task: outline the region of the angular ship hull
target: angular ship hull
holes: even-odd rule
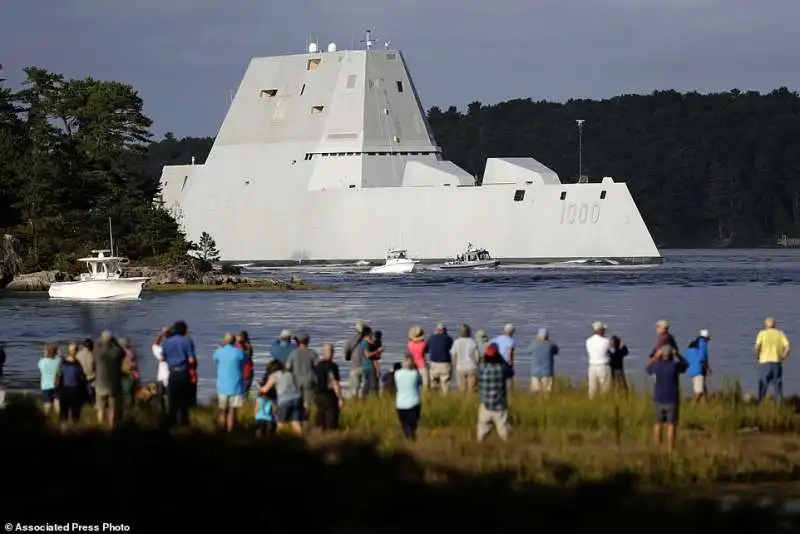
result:
[[[601,183],[562,184],[556,173],[532,158],[489,158],[480,187],[468,173],[444,159],[432,135],[401,52],[384,50],[336,51],[331,47],[328,52],[252,59],[204,165],[167,166],[163,169],[161,200],[175,212],[190,239],[197,240],[204,231],[214,238],[224,261],[263,264],[381,261],[387,248],[401,246],[425,263],[443,263],[447,252],[461,248],[464,242],[482,243],[500,263],[544,263],[597,258],[623,263],[658,263],[662,259],[626,185],[605,177]]]

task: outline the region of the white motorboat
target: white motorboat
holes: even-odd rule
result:
[[[405,249],[391,249],[387,251],[385,264],[371,268],[369,274],[404,274],[413,272],[418,262],[418,261],[409,258]]]
[[[111,250],[95,250],[91,251],[95,256],[77,259],[86,263],[88,273],[82,273],[78,281],[58,282],[52,283],[49,289],[49,296],[53,299],[78,300],[125,300],[138,299],[145,283],[150,279],[146,277],[123,277],[121,266],[128,263],[128,258],[113,255],[113,235],[110,228],[110,236]]]
[[[489,252],[485,249],[476,248],[470,242],[463,253],[454,258],[449,259],[439,266],[442,269],[463,269],[486,268],[495,268],[498,264],[498,260],[492,258]]]
[[[139,298],[144,285],[150,279],[146,277],[136,277],[126,278],[122,276],[121,265],[127,262],[126,258],[110,255],[110,250],[93,250],[94,257],[81,258],[77,261],[85,262],[89,272],[82,273],[79,280],[66,282],[53,282],[49,289],[49,296],[53,299],[84,300],[126,300]]]

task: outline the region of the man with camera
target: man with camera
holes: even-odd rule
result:
[[[680,391],[679,383],[680,377],[688,368],[688,363],[671,345],[667,344],[660,347],[649,360],[646,366],[647,373],[654,376],[655,380],[653,400],[656,420],[653,429],[654,442],[660,445],[662,441],[662,430],[665,425],[669,451],[675,450],[677,427],[679,419]]]

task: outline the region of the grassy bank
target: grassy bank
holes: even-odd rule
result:
[[[118,431],[110,434],[95,428],[89,409],[78,432],[60,434],[54,422],[41,416],[35,403],[19,398],[0,413],[0,468],[14,488],[2,501],[5,517],[18,521],[62,518],[72,520],[91,494],[94,510],[102,509],[104,520],[121,521],[143,528],[157,520],[172,524],[179,519],[196,528],[218,518],[227,525],[294,526],[302,513],[304,528],[328,532],[408,532],[421,525],[444,532],[486,531],[596,531],[601,517],[613,521],[614,532],[692,532],[714,528],[768,532],[800,528],[800,521],[779,517],[778,509],[747,507],[722,512],[717,500],[722,496],[789,496],[800,478],[800,439],[797,419],[792,407],[750,406],[719,398],[706,406],[686,407],[679,451],[671,455],[654,449],[648,441],[651,419],[648,399],[638,397],[590,402],[574,391],[546,400],[515,394],[511,408],[516,432],[507,444],[494,438],[478,445],[473,437],[476,399],[458,396],[425,398],[421,435],[416,443],[402,442],[390,398],[377,398],[345,404],[341,431],[327,435],[311,432],[303,441],[284,436],[260,441],[252,438],[248,428],[228,437],[214,432],[216,411],[211,405],[195,408],[191,428],[166,433],[158,429],[153,405],[138,406]],[[182,489],[168,499],[140,499],[162,486]],[[241,413],[242,423],[250,421],[250,413]],[[175,486],[165,477],[177,477]]]
[[[499,471],[512,471],[517,482],[555,484],[570,484],[598,481],[624,473],[636,473],[638,484],[649,489],[670,488],[675,490],[712,488],[727,484],[759,485],[763,483],[800,482],[800,420],[793,402],[778,407],[770,402],[759,405],[743,402],[734,392],[719,394],[700,406],[687,403],[682,407],[678,451],[670,455],[652,444],[651,433],[653,418],[649,397],[634,394],[589,401],[583,391],[570,388],[548,398],[521,392],[512,395],[510,410],[514,434],[507,444],[494,437],[482,444],[476,443],[477,398],[471,395],[451,394],[445,397],[435,393],[425,395],[419,441],[412,444],[403,441],[397,421],[392,398],[387,396],[347,402],[342,413],[342,431],[326,436],[311,432],[307,441],[312,448],[346,440],[374,443],[380,451],[409,453],[423,465],[437,466],[474,475],[487,475]],[[200,406],[193,411],[193,427],[199,432],[214,433],[217,412],[214,406]],[[148,405],[131,414],[132,421],[143,428],[157,428],[157,416]],[[253,419],[251,406],[239,413],[243,428]],[[88,409],[84,418],[86,430],[93,428],[92,415]]]
[[[303,283],[280,283],[266,282],[264,283],[219,284],[165,284],[149,285],[145,287],[144,291],[155,292],[187,292],[210,291],[234,291],[238,292],[247,291],[262,292],[285,291],[307,291],[328,290],[332,289],[331,287],[319,285]]]

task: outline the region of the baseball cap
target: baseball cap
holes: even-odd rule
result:
[[[700,332],[700,337],[702,337],[710,339],[709,329],[702,329]]]
[[[285,339],[293,337],[292,336],[292,334],[291,330],[285,329],[283,330],[282,330],[279,337],[282,339]]]

